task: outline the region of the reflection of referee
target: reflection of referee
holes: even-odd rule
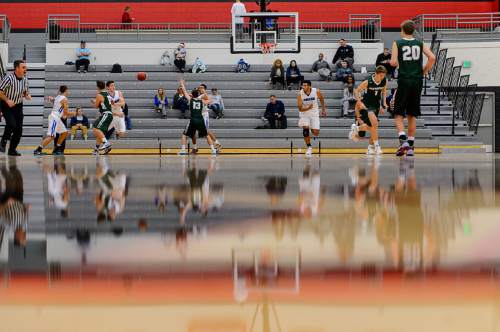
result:
[[[0,84],[0,105],[6,124],[0,144],[0,152],[5,152],[7,141],[11,140],[8,153],[11,156],[20,156],[16,149],[22,137],[23,125],[23,99],[31,100],[29,89],[28,80],[26,76],[27,67],[25,62],[22,60],[16,60],[14,63],[14,72],[7,75],[5,77]]]

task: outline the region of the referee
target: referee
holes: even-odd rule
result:
[[[14,72],[6,75],[0,84],[0,105],[6,124],[3,135],[0,142],[0,152],[5,153],[6,149],[7,141],[10,140],[10,144],[8,152],[8,156],[20,156],[16,149],[21,139],[23,130],[23,99],[31,100],[31,96],[29,90],[28,80],[26,76],[27,68],[26,63],[22,60],[16,60],[14,63]]]

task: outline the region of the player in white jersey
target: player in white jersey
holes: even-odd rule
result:
[[[320,210],[322,199],[322,191],[320,179],[320,173],[311,169],[310,165],[306,165],[302,176],[299,180],[299,207],[300,215],[304,218],[314,218],[318,216]]]
[[[312,150],[310,134],[311,130],[315,137],[318,137],[320,132],[320,113],[318,99],[321,104],[322,111],[321,112],[321,116],[326,116],[327,114],[324,98],[319,89],[312,87],[311,81],[305,80],[302,85],[302,89],[298,94],[297,98],[299,113],[299,127],[303,129],[304,140],[307,146],[306,156],[308,157],[312,156]]]
[[[43,155],[43,148],[52,142],[58,133],[59,134],[59,138],[55,145],[53,154],[64,154],[61,147],[69,132],[66,126],[62,121],[63,118],[68,118],[76,115],[76,112],[69,112],[68,100],[69,90],[67,86],[63,85],[59,87],[59,93],[57,97],[55,97],[52,111],[48,118],[48,126],[47,137],[42,140],[40,144],[34,152],[35,155]]]
[[[123,112],[123,108],[125,105],[125,100],[121,91],[116,90],[115,81],[107,81],[106,85],[112,108],[113,118],[109,129],[114,128],[116,132],[116,137],[120,138],[124,136],[126,132],[125,116]]]
[[[70,199],[70,190],[67,181],[68,178],[66,172],[65,167],[63,163],[55,163],[53,171],[48,169],[50,168],[46,167],[47,175],[47,183],[49,198],[49,202],[53,203],[54,207],[60,211],[62,217],[68,217],[68,210]]]
[[[207,85],[203,84],[200,84],[198,88],[200,92],[200,98],[204,100],[206,100],[206,104],[203,105],[202,115],[203,115],[205,126],[208,132],[208,137],[209,135],[214,143],[214,145],[218,152],[222,149],[222,145],[221,144],[217,139],[215,135],[212,131],[209,130],[209,119],[210,119],[208,106],[210,102],[210,97],[207,92]],[[194,146],[193,147],[193,153],[197,153],[198,151],[196,143],[196,137],[193,141]]]

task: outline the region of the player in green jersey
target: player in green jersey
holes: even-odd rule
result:
[[[349,134],[349,138],[356,141],[366,136],[366,131],[370,132],[369,144],[367,152],[368,155],[379,155],[383,153],[378,140],[378,115],[384,113],[384,109],[387,109],[386,98],[387,90],[386,92],[387,81],[386,76],[387,72],[386,68],[382,66],[378,66],[374,74],[364,81],[354,90],[354,94],[357,101],[355,108],[356,123],[352,125],[351,130]],[[364,92],[363,98],[360,96]]]
[[[205,104],[209,102],[208,100],[202,98],[198,89],[194,89],[191,94],[188,94],[186,90],[185,85],[183,80],[180,81],[180,86],[189,103],[189,105],[191,116],[190,120],[183,133],[181,143],[181,151],[178,153],[181,155],[186,155],[187,153],[186,146],[188,137],[192,139],[196,137],[196,133],[200,139],[206,137],[208,143],[211,149],[212,155],[216,155],[217,151],[214,146],[211,138],[208,133],[203,115],[203,109]]]
[[[391,65],[398,68],[398,88],[394,97],[394,112],[395,122],[398,132],[400,142],[400,146],[397,152],[397,156],[401,156],[405,155],[410,156],[414,156],[414,145],[416,130],[416,118],[421,115],[420,107],[420,103],[423,79],[428,73],[435,62],[435,57],[430,48],[413,36],[415,29],[415,22],[408,20],[401,23],[401,33],[402,39],[398,40],[393,43],[392,50]],[[404,118],[407,117],[408,123],[408,137],[404,129]],[[423,68],[423,55],[427,56],[427,63]]]

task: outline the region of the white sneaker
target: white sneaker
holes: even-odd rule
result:
[[[108,142],[101,144],[101,146],[99,148],[100,152],[101,151],[105,150],[111,147],[111,144]]]
[[[306,157],[312,157],[313,151],[312,147],[308,147],[305,154]]]
[[[367,151],[366,155],[367,154],[368,155],[375,155],[375,150],[374,146],[370,145],[369,144]]]
[[[181,149],[178,154],[179,155],[187,155],[188,153],[186,149]]]
[[[375,154],[380,155],[384,154],[383,153],[383,151],[379,145],[375,147]]]
[[[355,124],[353,123],[351,126],[350,133],[349,131],[348,138],[351,140],[356,142],[359,141],[358,133],[359,131],[359,127]]]
[[[212,149],[211,152],[212,155],[215,156],[218,154],[218,150],[216,149]]]

